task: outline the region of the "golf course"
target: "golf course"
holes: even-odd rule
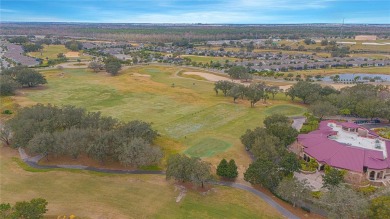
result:
[[[234,104],[233,98],[214,93],[214,82],[181,77],[176,74],[181,71],[195,71],[184,67],[153,65],[146,66],[130,66],[121,71],[119,75],[113,76],[104,72],[95,73],[88,69],[52,69],[39,71],[46,77],[48,84],[39,87],[19,90],[18,94],[10,98],[2,97],[2,111],[9,109],[14,111],[18,108],[37,104],[72,105],[85,108],[89,111],[99,111],[106,116],[111,116],[121,121],[142,120],[151,123],[160,135],[155,143],[163,149],[165,155],[159,168],[163,169],[168,155],[175,153],[183,153],[189,156],[198,157],[211,163],[214,169],[222,158],[235,159],[238,167],[239,175],[237,182],[244,182],[242,174],[252,161],[238,138],[247,130],[262,126],[263,118],[274,113],[282,113],[290,116],[302,114],[307,110],[297,102],[292,102],[282,94],[276,95],[275,99],[270,99],[265,103],[259,102],[253,109],[247,100],[238,99]],[[181,201],[175,201],[180,192],[176,185],[166,180],[164,175],[120,175],[78,170],[40,170],[32,168],[23,163],[16,151],[4,146],[1,150],[0,168],[2,197],[9,202],[13,202],[39,197],[45,198],[49,203],[47,215],[75,215],[81,218],[124,218],[129,215],[136,218],[282,218],[277,210],[271,207],[260,198],[246,191],[216,185],[206,193],[189,189]],[[72,164],[78,164],[76,159]]]
[[[303,114],[306,109],[297,103],[293,103],[283,94],[276,95],[275,100],[271,99],[264,105],[261,101],[252,109],[249,102],[241,99],[236,103],[229,97],[224,97],[223,94],[215,95],[213,82],[180,77],[175,74],[179,71],[194,71],[180,67],[152,65],[150,66],[133,66],[123,70],[118,76],[111,76],[104,72],[94,73],[87,69],[75,69],[49,70],[41,71],[48,81],[47,85],[33,89],[22,89],[20,94],[14,97],[13,101],[21,106],[28,106],[38,103],[60,105],[72,105],[85,108],[90,111],[100,111],[104,115],[113,117],[122,121],[141,120],[152,123],[152,127],[156,129],[161,135],[156,142],[168,153],[183,152],[188,155],[200,157],[216,165],[223,158],[235,159],[239,167],[245,169],[251,161],[240,142],[239,138],[246,130],[261,126],[264,118],[274,113],[279,113],[290,116]]]

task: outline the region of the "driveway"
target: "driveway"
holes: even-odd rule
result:
[[[306,117],[300,116],[298,117],[290,117],[294,120],[293,121],[292,127],[296,129],[298,131],[300,131],[301,127],[302,129],[303,124],[306,120]]]

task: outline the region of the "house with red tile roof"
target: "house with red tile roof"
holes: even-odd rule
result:
[[[319,164],[319,170],[323,170],[325,165],[340,169],[347,170],[351,176],[354,175],[355,181],[362,181],[366,179],[377,184],[390,185],[390,141],[373,134],[368,130],[361,126],[354,123],[341,123],[334,121],[322,121],[319,125],[319,129],[307,134],[300,134],[297,139],[296,143],[290,146],[290,150],[298,154],[303,159],[307,161],[314,158]]]

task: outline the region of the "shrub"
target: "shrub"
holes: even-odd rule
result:
[[[369,185],[371,186],[363,187],[358,188],[358,192],[360,192],[364,195],[367,196],[373,194],[377,189],[376,187]]]
[[[9,115],[13,113],[12,111],[7,109],[8,110],[4,110],[2,113],[2,114],[6,114]]]
[[[323,194],[321,191],[313,191],[311,194],[313,198],[320,199]]]

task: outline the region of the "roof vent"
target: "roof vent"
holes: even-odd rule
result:
[[[379,139],[376,139],[375,142],[375,148],[377,149],[381,149],[381,143]]]

